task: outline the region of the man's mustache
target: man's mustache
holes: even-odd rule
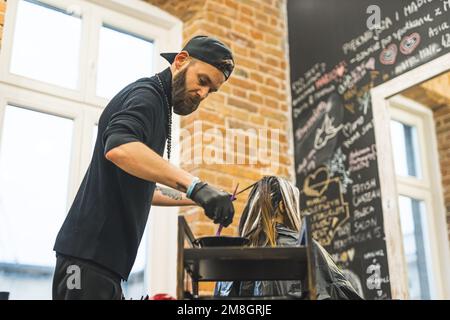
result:
[[[192,97],[189,97],[189,99],[192,105],[198,106],[200,103],[202,99],[197,95],[196,95]]]

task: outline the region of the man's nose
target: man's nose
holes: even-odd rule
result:
[[[205,87],[201,87],[197,92],[197,93],[200,97],[202,100],[206,98],[208,96],[209,92],[209,88]]]

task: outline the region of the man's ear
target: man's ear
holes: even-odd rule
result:
[[[186,51],[181,51],[180,54],[179,52],[175,58],[174,62],[176,70],[179,70],[185,65],[189,62],[190,57],[188,52]]]

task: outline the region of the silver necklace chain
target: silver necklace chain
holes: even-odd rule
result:
[[[162,90],[163,91],[166,104],[168,110],[168,114],[167,133],[167,152],[168,160],[170,160],[171,152],[171,146],[172,138],[171,140],[172,122],[172,108],[169,103],[163,84],[158,74],[156,74],[156,76],[158,80]]]

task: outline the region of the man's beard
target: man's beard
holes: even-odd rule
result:
[[[175,114],[182,115],[187,115],[195,111],[198,107],[201,101],[200,97],[196,94],[192,96],[186,90],[186,75],[188,67],[178,73],[173,79],[172,88],[172,96],[173,110]]]

